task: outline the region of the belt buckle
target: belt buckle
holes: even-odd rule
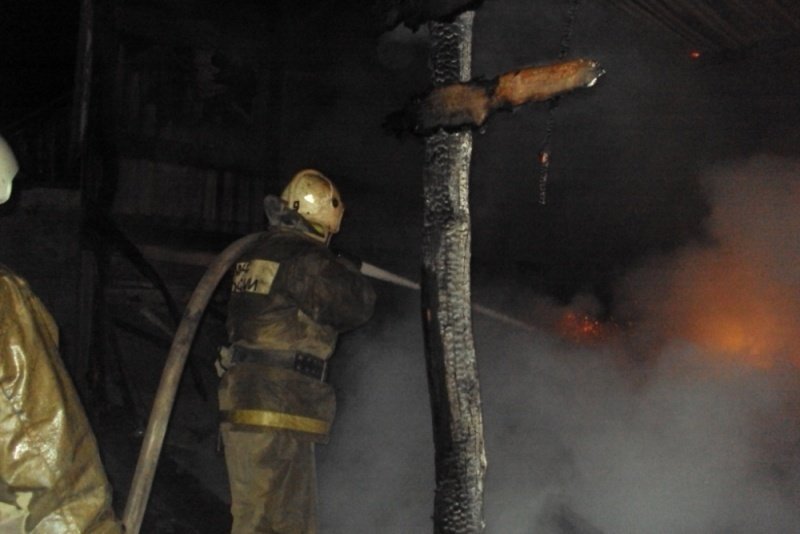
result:
[[[294,370],[302,374],[324,381],[327,362],[319,363],[321,359],[314,356],[296,352],[294,364]]]

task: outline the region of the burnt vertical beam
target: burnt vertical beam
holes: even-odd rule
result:
[[[99,219],[95,214],[107,215],[111,208],[119,172],[119,158],[115,131],[119,96],[117,80],[122,75],[117,64],[121,60],[115,21],[119,0],[81,0],[81,34],[79,38],[79,57],[76,69],[80,76],[76,81],[76,90],[74,118],[72,153],[77,158],[72,164],[80,176],[82,218],[81,223],[79,302],[80,310],[78,352],[72,371],[79,390],[83,393],[87,403],[92,406],[94,396],[103,397],[106,350],[102,349],[105,323],[102,319],[103,306],[98,299],[104,298],[104,288],[109,281],[105,275],[109,270],[110,248],[93,224]]]
[[[425,139],[423,243],[422,306],[427,366],[435,448],[435,468],[434,533],[477,533],[483,531],[483,480],[486,466],[479,383],[471,325],[469,175],[473,136],[469,131],[450,133],[439,130]],[[435,86],[469,80],[470,73],[473,12],[466,12],[450,23],[431,23],[432,47],[432,78]]]
[[[94,31],[94,11],[93,0],[82,0],[80,8],[80,20],[74,84],[69,146],[65,171],[76,176],[74,181],[80,184],[82,207],[86,201],[87,183],[87,169],[86,160],[87,146],[86,135],[90,106],[93,65]],[[82,239],[80,251],[80,275],[78,287],[78,346],[76,351],[65,356],[77,388],[82,395],[86,395],[88,388],[87,380],[89,347],[91,343],[94,291],[94,278],[96,274],[91,251],[85,246]]]
[[[81,172],[76,166],[80,161],[84,150],[91,92],[93,37],[93,0],[82,0],[80,8],[80,19],[77,51],[76,56],[76,66],[74,74],[72,112],[70,131],[70,141],[67,165],[67,172]]]

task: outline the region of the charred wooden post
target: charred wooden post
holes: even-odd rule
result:
[[[436,483],[434,507],[434,532],[439,533],[477,533],[483,531],[483,482],[486,465],[478,374],[472,333],[470,297],[470,219],[468,203],[470,158],[472,149],[472,132],[437,132],[425,139],[422,305],[427,366],[434,430]],[[461,15],[452,23],[431,23],[433,45],[432,58],[433,81],[436,86],[467,80],[470,76],[473,11]]]

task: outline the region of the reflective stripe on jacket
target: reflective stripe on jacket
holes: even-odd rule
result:
[[[269,430],[293,435],[297,439],[322,443],[327,442],[329,431],[334,419],[336,406],[334,389],[328,384],[311,378],[291,370],[272,367],[256,363],[241,363],[235,365],[223,375],[219,389],[219,406],[223,425],[230,425],[239,430],[260,431]]]

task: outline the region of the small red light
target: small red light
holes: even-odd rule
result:
[[[700,58],[702,54],[701,53],[700,51],[696,50],[692,50],[689,54],[690,58],[695,60]]]
[[[550,157],[549,152],[545,151],[541,151],[539,155],[539,160],[540,164],[545,166],[549,165],[549,161]]]

